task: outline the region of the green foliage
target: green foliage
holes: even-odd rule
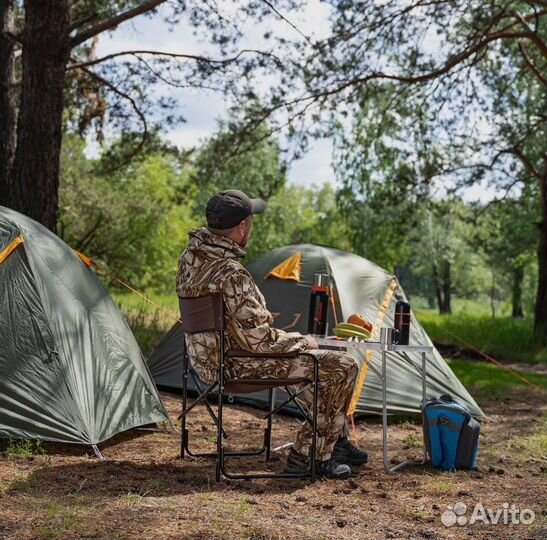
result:
[[[336,195],[351,234],[351,244],[354,251],[393,271],[406,263],[411,251],[407,241],[422,217],[417,207],[428,196],[428,185],[432,171],[436,169],[437,156],[421,120],[423,112],[416,109],[417,104],[406,100],[391,85],[379,86],[372,85],[360,93],[359,103],[350,130],[338,124],[335,140],[335,170],[342,186]],[[394,101],[398,99],[399,108],[394,107]]]
[[[10,439],[4,453],[7,459],[29,458],[37,455],[41,455],[45,453],[41,440],[14,440]]]
[[[240,189],[252,197],[260,197],[267,201],[283,187],[286,181],[286,165],[281,159],[279,146],[276,140],[269,136],[269,129],[267,125],[263,125],[250,135],[241,132],[242,127],[239,123],[236,112],[232,112],[227,121],[220,121],[216,132],[198,152],[194,162],[193,179],[199,187],[197,195],[196,215],[203,220],[206,202],[214,194],[225,189]]]
[[[146,296],[159,307],[153,305],[133,293],[113,290],[113,297],[127,321],[145,357],[147,357],[158,344],[179,317],[178,310],[178,300],[175,294],[167,295],[156,294],[152,291],[146,291]]]
[[[440,315],[430,310],[416,309],[416,315],[431,339],[436,343],[449,345],[454,344],[465,349],[470,347],[463,340],[477,349],[498,359],[518,362],[539,363],[547,363],[547,350],[542,349],[535,344],[533,334],[533,321],[529,319],[515,319],[511,317],[500,317],[493,319],[487,315],[478,315],[472,310],[451,315]]]
[[[155,149],[121,169],[109,172],[102,161],[87,160],[83,154],[83,143],[75,137],[66,137],[63,151],[61,185],[61,199],[60,234],[72,247],[104,262],[113,273],[139,287],[165,291],[172,289],[178,258],[186,242],[186,232],[196,224],[192,214],[196,189],[189,178],[189,173],[174,153]],[[104,158],[109,163],[114,148]]]
[[[266,212],[255,219],[251,240],[247,252],[247,259],[252,260],[273,249],[284,245],[302,243],[313,243],[326,245],[343,249],[350,249],[349,232],[346,224],[339,214],[334,190],[329,184],[308,188],[293,186],[288,186],[281,189],[269,200]]]

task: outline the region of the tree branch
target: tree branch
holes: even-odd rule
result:
[[[115,167],[106,172],[112,172],[128,163],[133,157],[139,153],[144,146],[148,137],[148,131],[146,118],[143,112],[139,108],[135,100],[128,94],[115,87],[112,83],[102,77],[94,72],[84,67],[80,67],[81,70],[108,88],[121,97],[122,97],[130,102],[132,107],[140,119],[143,127],[143,131],[141,140],[135,150],[131,153]]]
[[[532,30],[524,18],[516,11],[515,14],[521,24],[526,31],[527,35],[526,37],[535,44],[543,56],[547,59],[547,44],[541,39],[539,35],[532,31]]]
[[[267,5],[269,9],[275,13],[276,15],[290,26],[306,40],[310,45],[314,46],[314,44],[308,36],[303,33],[299,28],[286,17],[282,14],[274,7],[270,1],[266,0],[260,0]]]
[[[121,56],[132,55],[139,59],[137,55],[145,55],[161,56],[173,58],[178,58],[198,61],[214,64],[225,65],[236,61],[245,54],[249,53],[253,53],[273,58],[277,61],[281,62],[280,58],[273,54],[268,52],[252,49],[243,49],[234,56],[226,59],[215,59],[202,56],[180,53],[175,53],[147,50],[123,51],[109,54],[103,57],[83,62],[75,63],[67,66],[67,70],[89,67]]]
[[[537,178],[541,180],[541,174],[537,171],[528,157],[516,146],[507,149],[506,152],[515,155],[523,164],[530,173]]]
[[[294,101],[299,101],[321,97],[325,97],[339,93],[349,87],[361,84],[366,84],[372,80],[379,79],[389,80],[409,84],[413,84],[427,82],[445,74],[452,70],[452,69],[483,49],[490,43],[504,39],[517,39],[529,37],[527,32],[497,32],[486,37],[482,40],[471,47],[462,51],[451,58],[443,65],[434,70],[424,74],[416,76],[389,74],[382,72],[374,72],[364,76],[355,78],[335,87]]]
[[[90,28],[79,33],[70,40],[71,49],[76,46],[96,35],[108,30],[112,29],[124,22],[144,13],[151,11],[161,4],[168,0],[147,0],[140,5],[134,8],[121,13]]]
[[[89,15],[72,23],[69,27],[68,32],[69,30],[69,33],[83,25],[90,22],[94,20],[98,17],[98,13],[94,12]]]
[[[547,87],[547,79],[539,70],[532,60],[527,54],[523,46],[519,42],[519,50],[526,63],[542,84]]]

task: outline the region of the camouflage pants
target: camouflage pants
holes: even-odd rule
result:
[[[318,437],[316,456],[318,460],[325,460],[329,458],[332,452],[334,444],[341,435],[346,433],[346,414],[351,398],[359,369],[356,360],[350,355],[344,352],[319,350],[308,351],[319,358],[318,426],[322,436]],[[307,356],[292,358],[277,358],[273,360],[267,360],[254,358],[242,359],[226,359],[227,377],[243,377],[256,378],[267,377],[280,378],[313,377],[313,363]],[[307,455],[310,450],[312,430],[309,422],[304,422],[296,437],[294,446],[297,451]],[[306,391],[300,397],[311,407],[314,392]],[[196,371],[201,377],[199,365],[193,364]]]

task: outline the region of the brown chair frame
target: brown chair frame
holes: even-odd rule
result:
[[[218,379],[202,390],[193,372],[190,371],[188,355],[185,347],[183,363],[181,430],[181,460],[187,454],[194,457],[205,457],[216,458],[216,482],[220,481],[222,475],[230,479],[273,478],[295,478],[310,477],[313,483],[316,477],[316,462],[315,458],[318,432],[317,427],[319,372],[318,358],[310,352],[302,352],[271,354],[255,353],[243,350],[225,350],[225,328],[224,305],[222,291],[198,297],[186,298],[179,298],[182,330],[187,334],[207,332],[217,332],[220,342]],[[312,427],[312,439],[308,469],[299,473],[255,473],[251,474],[231,473],[226,470],[226,457],[266,455],[266,461],[270,460],[271,448],[272,416],[291,401],[295,403]],[[262,418],[268,422],[264,432],[264,443],[261,449],[249,451],[229,452],[224,449],[223,440],[228,437],[223,427],[223,399],[227,394],[255,392],[267,389],[269,393],[269,412]],[[262,378],[226,378],[225,358],[262,358],[263,360],[305,356],[313,361],[313,378],[294,378],[284,379]],[[186,427],[186,417],[193,408],[203,401],[217,428],[217,451],[209,453],[192,453],[189,447],[189,433]],[[191,405],[187,406],[188,375],[193,377],[200,395]],[[313,392],[313,400],[311,414],[296,400],[301,394],[311,388]],[[274,409],[273,398],[273,388],[283,387],[290,397]],[[218,412],[216,416],[207,398],[216,392]],[[305,385],[298,392],[293,393],[288,386],[298,384]]]

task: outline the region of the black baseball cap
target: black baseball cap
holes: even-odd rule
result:
[[[210,198],[206,207],[206,213],[207,223],[209,227],[220,230],[230,229],[238,224],[252,214],[259,214],[263,213],[266,207],[266,203],[261,199],[251,199],[246,194],[239,190],[227,190],[219,193]]]

